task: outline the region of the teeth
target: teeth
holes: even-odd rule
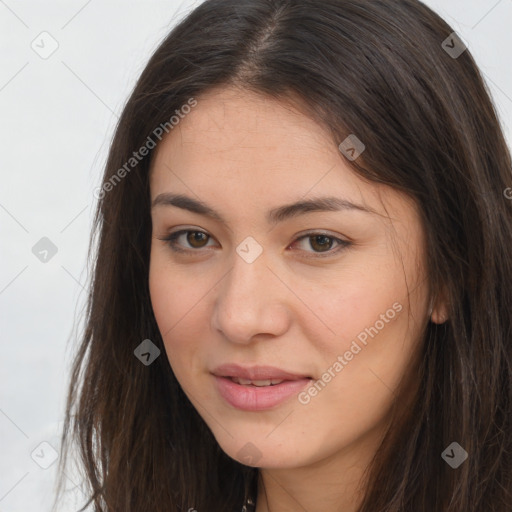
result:
[[[284,381],[280,379],[255,380],[254,381],[246,379],[233,377],[232,377],[232,380],[237,383],[243,385],[251,385],[259,387],[261,387],[279,384],[280,383]]]

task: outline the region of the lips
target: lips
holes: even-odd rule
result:
[[[281,405],[302,391],[311,381],[311,377],[304,374],[294,373],[270,366],[244,367],[233,364],[227,364],[217,367],[212,373],[214,377],[217,391],[227,404],[237,409],[255,412],[272,409]]]
[[[262,366],[244,367],[234,364],[225,364],[216,368],[212,373],[217,376],[234,379],[238,379],[242,381],[250,381],[258,385],[258,381],[274,381],[278,383],[281,381],[293,381],[307,378],[311,378],[309,375],[300,373],[293,373],[271,366]]]
[[[235,377],[226,377],[231,379],[234,382],[241,385],[249,385],[259,387],[269,386],[273,386],[279,384],[286,379],[274,379],[258,380],[254,380],[246,379]]]

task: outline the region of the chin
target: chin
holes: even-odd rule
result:
[[[268,438],[268,432],[258,435],[249,435],[247,430],[243,430],[243,435],[238,436],[234,431],[233,438],[228,436],[225,432],[220,440],[216,437],[218,443],[221,448],[228,456],[244,465],[254,467],[275,468],[279,468],[283,469],[301,466],[305,463],[304,455],[299,448],[297,442],[293,442],[293,436],[290,436],[291,444],[286,444],[284,440],[277,437],[274,439]]]

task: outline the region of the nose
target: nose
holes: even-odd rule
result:
[[[287,302],[291,300],[290,292],[268,264],[264,251],[255,261],[249,263],[235,253],[233,259],[233,265],[231,269],[218,285],[218,294],[214,302],[214,309],[212,317],[212,327],[216,330],[221,332],[225,338],[234,343],[247,344],[257,335],[282,336],[289,328],[291,312]]]

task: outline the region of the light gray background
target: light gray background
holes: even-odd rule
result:
[[[58,451],[71,358],[76,346],[76,332],[82,325],[77,320],[84,303],[88,272],[86,265],[89,236],[95,199],[92,192],[98,185],[115,123],[125,101],[151,53],[173,25],[200,2],[83,0],[52,2],[0,0],[0,139],[1,143],[0,224],[1,247],[0,274],[1,347],[0,370],[0,512],[47,511],[52,500],[56,463],[44,470],[39,464],[51,462],[50,444]],[[497,107],[509,144],[512,140],[512,70],[510,65],[512,0],[427,0],[427,4],[443,16],[464,39],[485,75]],[[44,264],[32,252],[32,247],[43,237],[49,237],[59,251]],[[69,472],[69,504],[62,510],[75,510],[83,503],[77,474]],[[58,44],[58,49],[45,60],[32,49],[31,43],[41,52],[51,49],[49,36],[39,36],[46,30]]]

